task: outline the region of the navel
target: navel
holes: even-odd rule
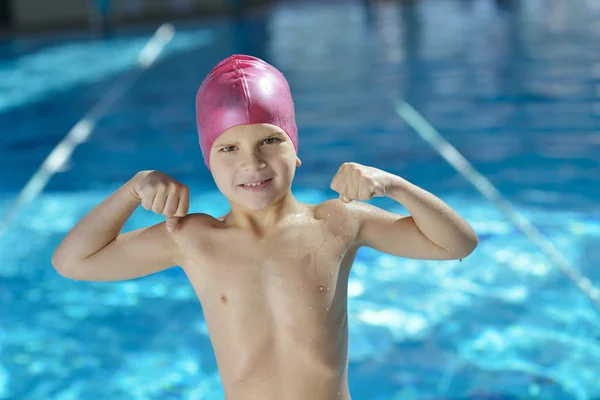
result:
[[[223,295],[221,295],[220,299],[222,304],[227,304],[228,300],[227,296]]]

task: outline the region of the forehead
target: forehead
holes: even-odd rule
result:
[[[285,132],[280,128],[274,125],[268,124],[247,124],[235,126],[227,130],[222,134],[219,137],[215,142],[223,142],[243,140],[253,139],[262,137],[266,135],[277,134],[284,134]]]

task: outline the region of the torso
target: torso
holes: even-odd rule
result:
[[[190,222],[188,232],[196,231],[196,235],[186,234],[180,240],[180,245],[187,258],[183,266],[200,300],[214,349],[227,400],[259,399],[264,400],[306,400],[348,400],[347,371],[348,322],[347,317],[347,287],[349,272],[357,250],[352,245],[358,229],[351,219],[346,219],[339,201],[330,201],[317,206],[306,205],[306,214],[292,216],[259,241],[240,229],[227,228],[222,222],[215,220],[207,222],[206,216],[198,217],[198,223],[205,227],[200,235],[195,224]]]

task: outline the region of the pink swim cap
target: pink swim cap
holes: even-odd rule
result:
[[[280,71],[262,60],[255,57],[244,55],[233,55],[219,63],[212,69],[202,83],[196,95],[196,115],[199,138],[199,142],[206,165],[210,170],[210,151],[215,140],[225,131],[235,126],[245,124],[269,123],[282,129],[290,138],[297,152],[298,140],[293,101],[288,83]]]

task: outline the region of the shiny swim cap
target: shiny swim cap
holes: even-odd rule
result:
[[[255,57],[244,55],[233,55],[219,63],[212,69],[202,83],[196,95],[196,116],[199,138],[199,142],[206,165],[210,170],[210,151],[215,140],[225,131],[235,126],[245,124],[269,123],[282,129],[288,135],[297,151],[298,147],[298,140],[293,101],[288,83],[280,71],[262,60]]]

